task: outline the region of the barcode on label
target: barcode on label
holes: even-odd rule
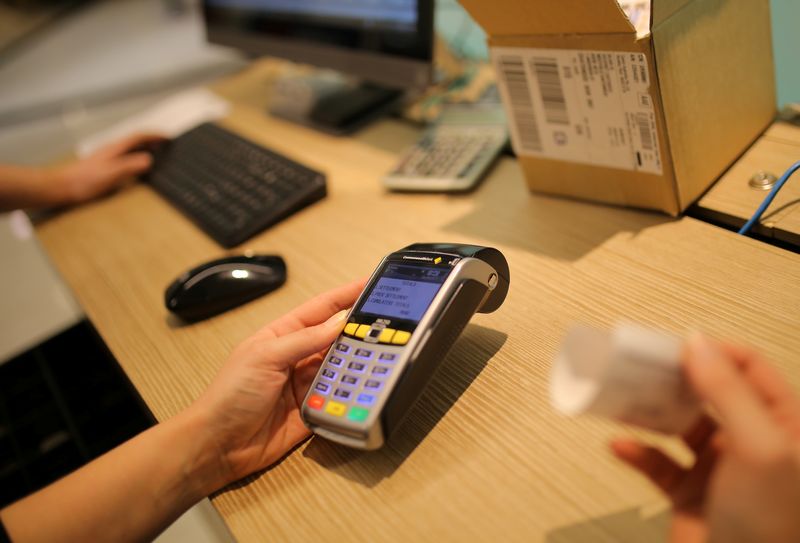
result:
[[[638,113],[636,116],[636,121],[639,127],[641,143],[644,150],[652,151],[654,147],[649,115],[645,113]]]
[[[505,82],[514,121],[516,125],[519,142],[522,151],[532,152],[530,151],[541,152],[542,148],[541,138],[523,61],[520,56],[501,56],[498,62]]]
[[[537,78],[538,84],[544,107],[546,119],[548,123],[553,124],[568,125],[569,121],[568,112],[557,60],[553,58],[534,58],[532,61],[532,68]]]

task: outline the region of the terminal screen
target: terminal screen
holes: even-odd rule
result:
[[[449,273],[450,268],[428,266],[412,265],[397,263],[388,263],[360,308],[360,312],[380,317],[400,319],[418,322],[427,309]]]

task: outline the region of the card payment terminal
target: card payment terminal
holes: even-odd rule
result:
[[[339,443],[362,449],[376,449],[381,447],[419,396],[452,345],[475,312],[491,313],[503,303],[509,287],[509,269],[505,258],[498,250],[486,247],[455,244],[414,244],[385,257],[373,274],[349,315],[343,332],[329,349],[302,405],[302,416],[305,423],[314,433]]]

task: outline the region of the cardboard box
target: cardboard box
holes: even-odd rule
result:
[[[509,119],[513,145],[532,191],[657,210],[676,215],[698,198],[768,125],[776,113],[769,0],[635,0],[459,0],[487,33],[501,93]]]

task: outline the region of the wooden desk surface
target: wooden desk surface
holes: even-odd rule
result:
[[[477,192],[464,196],[386,194],[377,179],[394,164],[398,151],[417,137],[417,130],[388,119],[351,138],[334,138],[263,116],[259,94],[242,91],[247,73],[216,88],[237,102],[226,124],[253,139],[328,173],[330,196],[251,240],[241,248],[284,255],[290,269],[286,287],[257,301],[203,323],[184,327],[169,317],[162,304],[163,289],[180,271],[224,252],[146,186],[135,186],[104,200],[62,214],[37,227],[42,242],[117,359],[158,419],[170,418],[200,394],[236,343],[310,296],[371,271],[384,254],[415,241],[457,241],[497,246],[507,255],[511,268],[511,289],[505,305],[493,315],[476,315],[407,421],[386,448],[372,453],[357,452],[314,437],[274,467],[212,498],[238,541],[446,541],[507,540],[561,542],[659,541],[666,522],[665,503],[648,483],[613,459],[606,446],[610,436],[633,433],[678,447],[671,441],[590,417],[567,420],[550,411],[547,390],[549,366],[567,326],[578,320],[604,327],[624,318],[680,333],[696,329],[760,346],[796,386],[800,386],[800,289],[800,257],[691,219],[674,220],[658,215],[530,195],[515,162],[505,157]]]
[[[783,111],[775,122],[711,188],[697,203],[698,213],[713,220],[739,228],[750,218],[769,192],[750,188],[748,182],[756,172],[765,171],[779,177],[793,164],[800,159],[800,105]],[[800,184],[797,172],[777,195],[758,224],[754,225],[753,231],[791,244],[800,248]]]

